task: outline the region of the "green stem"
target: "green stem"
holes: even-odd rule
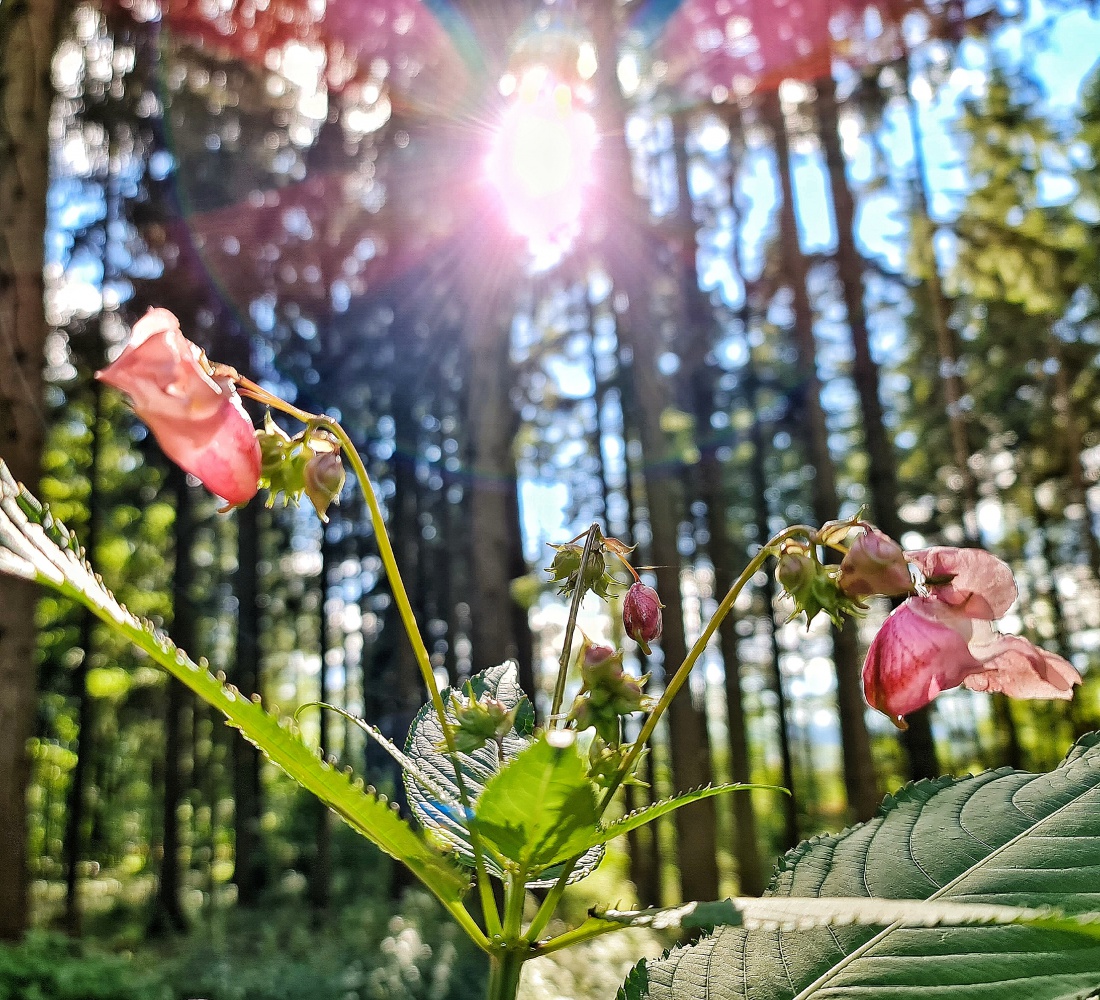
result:
[[[471,808],[471,801],[466,790],[454,737],[427,650],[418,627],[387,531],[386,524],[368,473],[356,447],[347,433],[336,420],[326,415],[310,414],[278,398],[247,378],[237,376],[237,383],[242,392],[262,403],[279,409],[311,427],[323,427],[337,438],[345,455],[352,466],[367,504],[377,545],[398,610],[443,733],[449,755],[455,770],[455,777],[461,803],[468,812]],[[490,936],[501,932],[500,919],[484,862],[484,853],[478,835],[471,825],[469,829],[471,846],[474,855],[480,901]]]
[[[561,709],[566,684],[573,637],[580,608],[586,589],[584,582],[589,558],[596,544],[596,538],[600,531],[597,523],[593,523],[586,532],[577,577],[577,582],[573,593],[566,624],[562,651],[559,661],[559,669],[548,723],[548,727],[555,727],[557,718]]]
[[[560,876],[550,889],[540,905],[525,936],[525,940],[533,944],[548,924],[554,913],[567,885],[568,879],[571,874],[578,859],[574,858],[567,862]]]
[[[525,953],[509,949],[492,952],[490,956],[490,973],[487,1000],[517,1000],[523,963],[527,957]]]
[[[788,539],[799,535],[813,537],[813,529],[803,525],[796,525],[784,529],[767,542],[748,564],[730,588],[682,663],[665,688],[657,704],[647,718],[638,736],[613,777],[600,804],[600,815],[606,810],[622,781],[631,773],[631,769],[652,735],[660,719],[688,679],[690,672],[743,589],[778,546]]]
[[[579,926],[537,945],[533,949],[533,957],[540,957],[614,931],[623,929],[628,925],[604,920],[589,919]]]
[[[453,764],[461,803],[468,813],[471,809],[471,802],[466,789],[452,727],[448,719],[427,650],[417,625],[411,605],[398,568],[383,516],[365,466],[351,439],[334,419],[328,426],[337,437],[355,472],[368,506],[379,550],[405,629],[414,649],[415,655],[443,732],[449,755]],[[475,860],[476,877],[481,905],[490,936],[501,933],[500,918],[484,861],[484,853],[479,836],[472,824],[468,824],[471,847]]]

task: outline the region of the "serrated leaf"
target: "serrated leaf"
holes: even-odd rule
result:
[[[488,781],[476,804],[474,823],[483,840],[512,871],[522,872],[524,876],[539,874],[551,866],[581,855],[593,845],[592,837],[598,832],[598,801],[585,764],[573,741],[561,747],[539,738]]]
[[[671,907],[627,911],[593,908],[590,912],[592,920],[624,926],[647,927],[659,930],[711,928],[722,926],[741,926],[750,930],[785,931],[858,925],[883,927],[897,923],[912,927],[943,927],[969,925],[1023,924],[1073,932],[1100,940],[1100,913],[1083,914],[1070,917],[1055,910],[973,903],[944,902],[940,900],[872,899],[865,897],[742,897],[710,902],[694,902]]]
[[[424,705],[415,717],[404,750],[422,773],[447,794],[448,801],[426,793],[421,784],[406,777],[405,784],[410,804],[419,821],[440,844],[455,853],[461,861],[472,866],[475,861],[469,838],[468,817],[462,807],[453,804],[460,797],[451,756],[440,748],[443,743],[442,729],[431,705]],[[489,780],[533,742],[533,711],[519,684],[517,664],[513,661],[508,661],[476,675],[463,685],[461,696],[466,696],[468,684],[475,699],[487,694],[508,708],[519,705],[514,730],[505,737],[499,753],[495,743],[489,743],[476,752],[457,754],[468,799],[475,804]],[[603,848],[595,847],[578,860],[568,879],[571,884],[594,871],[603,857]],[[545,887],[557,881],[558,867],[554,866],[526,883],[533,888]],[[506,878],[506,870],[491,854],[484,859],[488,870],[499,877]],[[452,689],[444,689],[442,696],[449,721],[457,723],[451,707]]]
[[[736,791],[766,790],[785,791],[777,786],[739,783],[726,783],[721,785],[707,786],[674,796],[630,813],[611,823],[605,825],[598,831],[597,838],[590,843],[605,843],[649,823],[682,807],[697,801],[718,795]]]
[[[84,559],[75,537],[12,478],[6,464],[0,459],[0,553],[8,553],[0,562],[0,569],[43,583],[84,605],[208,703],[222,712],[231,724],[297,782],[319,798],[359,832],[386,853],[406,864],[443,901],[457,902],[468,888],[468,878],[428,844],[381,798],[352,782],[351,778],[323,761],[283,722],[264,710],[261,705],[213,676],[204,664],[197,664],[150,623],[136,617],[117,601]]]
[[[776,898],[862,896],[879,900],[920,899],[938,902],[1058,908],[1070,918],[1068,924],[1055,917],[1024,924],[923,928],[894,923],[879,931],[860,926],[835,926],[814,930],[756,930],[729,926],[648,966],[650,1000],[711,1000],[718,997],[758,1000],[864,1000],[869,996],[902,998],[928,993],[955,1000],[1067,1000],[1084,997],[1100,983],[1100,942],[1082,931],[1100,896],[1100,734],[1084,737],[1054,772],[1038,775],[1003,769],[965,778],[918,782],[887,799],[878,818],[842,833],[809,841],[785,855],[766,896]]]
[[[406,743],[405,752],[434,785],[445,791],[449,797],[446,801],[427,793],[421,784],[406,774],[405,783],[409,803],[419,822],[441,845],[457,854],[466,863],[472,865],[474,858],[469,839],[468,820],[461,806],[454,805],[462,798],[451,756],[441,748],[444,744],[443,731],[432,705],[422,707],[414,719]],[[516,719],[516,728],[504,738],[502,748],[492,741],[474,752],[457,754],[463,782],[469,802],[474,803],[491,777],[499,771],[503,763],[514,759],[533,741],[530,735],[533,719],[532,713],[521,710]],[[513,660],[476,674],[470,681],[475,699],[487,694],[509,709],[527,700],[518,682],[518,668]],[[448,720],[457,725],[451,702],[453,691],[448,688],[441,693]],[[505,872],[490,857],[485,861],[492,873],[502,877]]]

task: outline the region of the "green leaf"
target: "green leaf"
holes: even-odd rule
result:
[[[75,537],[12,478],[6,465],[0,460],[0,571],[38,581],[83,604],[213,707],[223,712],[231,724],[278,766],[337,813],[356,830],[390,856],[402,861],[444,902],[457,902],[468,888],[468,879],[395,813],[387,801],[320,759],[300,738],[287,719],[279,719],[265,711],[260,704],[212,675],[204,663],[197,664],[150,623],[137,618],[119,603],[85,561]]]
[[[1066,931],[1100,939],[1100,912],[1068,916],[1052,909],[908,899],[869,899],[865,897],[741,897],[712,902],[694,902],[672,907],[626,911],[591,909],[592,921],[661,930],[711,928],[721,926],[742,926],[750,930],[785,931],[856,925],[885,927],[896,923],[912,927],[934,927],[997,924],[1025,924]]]
[[[864,897],[878,901],[907,899],[1030,908],[1055,907],[1070,918],[1038,915],[1033,923],[921,928],[894,922],[879,930],[837,922],[820,929],[730,927],[647,965],[648,987],[642,996],[657,1000],[710,1000],[717,997],[759,1000],[864,1000],[868,997],[908,997],[926,993],[955,1000],[1063,1000],[1085,996],[1100,984],[1100,945],[1083,915],[1097,909],[1100,890],[1100,733],[1083,738],[1057,770],[1043,776],[1003,769],[960,779],[947,778],[911,784],[886,800],[878,818],[837,835],[818,838],[790,851],[782,860],[766,896],[795,903],[802,898]]]
[[[737,783],[726,783],[714,786],[707,786],[666,799],[630,813],[617,820],[602,827],[591,843],[605,843],[616,837],[628,833],[684,806],[703,799],[735,791],[749,791],[757,789],[786,792],[777,786]]]
[[[476,804],[474,823],[483,840],[512,871],[535,876],[553,865],[581,855],[593,845],[593,837],[598,831],[598,801],[584,761],[571,738],[565,745],[557,745],[544,738],[534,742],[489,781]],[[554,737],[565,735],[556,730]]]

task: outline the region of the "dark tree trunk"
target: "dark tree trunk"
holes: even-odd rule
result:
[[[79,865],[84,852],[85,811],[89,766],[93,750],[93,701],[87,690],[87,677],[93,650],[95,616],[86,609],[81,611],[80,636],[81,659],[73,671],[72,684],[77,703],[77,740],[76,757],[68,793],[64,852],[65,856],[66,889],[65,928],[70,935],[79,936],[81,932],[81,913],[79,895]],[[94,565],[99,533],[99,459],[102,441],[100,424],[102,405],[102,383],[94,379],[91,384],[92,406],[90,421],[91,439],[89,466],[88,520],[84,542],[89,561]]]
[[[783,259],[793,296],[794,330],[808,438],[808,455],[813,466],[812,501],[815,520],[821,523],[837,517],[838,503],[835,467],[829,450],[826,418],[821,399],[822,386],[817,369],[813,311],[807,288],[807,262],[799,244],[791,168],[790,150],[785,121],[778,95],[772,92],[764,97],[763,114],[773,133],[782,197],[780,208],[780,229]],[[873,817],[879,802],[877,782],[864,715],[865,708],[860,681],[860,659],[856,629],[850,619],[843,628],[833,630],[834,659],[837,679],[837,698],[841,732],[844,778],[849,806],[856,820]]]
[[[331,832],[330,809],[318,799],[314,798],[312,803],[315,813],[315,852],[310,871],[310,900],[316,919],[328,909],[331,895]],[[318,680],[320,702],[329,703],[329,677],[327,654],[333,647],[333,638],[326,606],[329,590],[329,579],[333,558],[332,547],[326,527],[322,524],[321,551],[320,598],[318,614],[319,661]],[[329,711],[321,707],[318,718],[318,743],[323,757],[329,755]]]
[[[233,765],[235,864],[233,880],[237,888],[238,904],[250,908],[258,904],[265,880],[260,823],[262,810],[261,759],[259,751],[245,739],[235,739],[233,743]],[[238,602],[237,658],[231,679],[246,697],[259,692],[261,671],[259,642],[260,624],[258,563],[260,554],[259,505],[254,502],[236,512],[238,532],[238,563],[235,588]]]
[[[887,534],[897,540],[905,532],[899,511],[896,452],[884,420],[880,392],[880,370],[871,353],[863,286],[864,262],[855,241],[855,206],[846,175],[846,165],[841,148],[835,83],[830,77],[817,81],[817,113],[837,225],[838,243],[837,263],[853,346],[853,377],[860,403],[865,446],[869,457],[868,482],[874,521]],[[941,773],[932,732],[930,708],[924,708],[907,716],[908,729],[901,736],[909,761],[909,774],[912,779],[933,778]]]
[[[727,522],[727,500],[717,442],[709,433],[714,408],[716,368],[707,362],[715,341],[715,321],[712,311],[699,286],[696,258],[695,226],[688,180],[687,141],[687,115],[680,113],[674,116],[674,144],[678,196],[677,231],[680,236],[679,258],[681,265],[680,286],[683,303],[686,349],[680,362],[689,374],[692,411],[701,454],[695,476],[698,497],[705,505],[709,540],[706,547],[714,569],[716,600],[721,600],[737,578],[733,568],[736,560]],[[733,781],[751,783],[751,763],[740,681],[740,656],[735,613],[728,614],[719,629],[719,644],[724,666],[730,776]],[[751,793],[731,795],[735,835],[734,848],[742,895],[760,895],[764,888],[764,875],[758,844],[757,826]]]
[[[15,478],[33,491],[37,490],[44,439],[42,376],[47,328],[43,305],[43,273],[49,138],[48,125],[52,94],[50,67],[64,5],[56,0],[16,1],[0,4],[0,174],[0,452]],[[4,598],[0,603],[0,845],[0,940],[17,940],[26,932],[29,919],[26,794],[30,773],[27,745],[35,727],[35,586],[9,577],[4,582]]]
[[[182,874],[181,870],[179,808],[184,794],[183,766],[183,716],[188,700],[186,688],[172,676],[167,679],[163,776],[163,803],[157,887],[148,927],[151,937],[186,931],[188,924],[181,905]],[[173,614],[172,636],[179,647],[186,650],[192,649],[195,632],[193,601],[194,566],[191,555],[193,536],[193,497],[185,473],[173,467],[169,476],[175,482],[176,510],[174,533],[175,563],[172,594]]]
[[[775,694],[783,785],[790,793],[784,797],[784,849],[794,848],[800,840],[798,812],[801,789],[796,791],[791,740],[788,700],[781,670],[781,652],[775,618],[775,584],[772,572],[765,573],[761,596],[766,610],[772,661],[771,686]],[[750,431],[752,450],[750,465],[751,488],[755,503],[755,519],[758,539],[762,545],[770,535],[770,525],[764,453],[764,436],[759,417],[758,381],[750,346],[750,356],[745,375],[747,399],[753,420]],[[749,316],[746,308],[745,327],[747,333]]]
[[[634,414],[642,446],[652,559],[656,567],[657,589],[665,605],[661,647],[666,678],[679,667],[687,653],[680,582],[680,557],[677,542],[681,519],[679,490],[669,445],[660,426],[660,416],[673,400],[669,385],[656,366],[661,349],[647,302],[652,285],[643,267],[651,234],[637,221],[642,209],[634,195],[629,153],[625,141],[625,118],[614,68],[615,35],[614,10],[601,4],[595,12],[596,43],[600,56],[597,84],[606,101],[601,124],[605,135],[619,137],[606,148],[606,182],[614,195],[607,198],[605,208],[622,207],[615,217],[606,220],[603,248],[616,289],[626,294],[626,313],[620,317],[620,341],[630,349],[637,405]],[[719,884],[715,807],[712,798],[677,810],[675,817],[678,836],[677,853],[683,899],[717,899]],[[680,791],[710,783],[712,776],[709,736],[704,707],[694,705],[689,684],[684,686],[667,711],[672,778]]]

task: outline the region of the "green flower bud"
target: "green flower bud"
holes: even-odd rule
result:
[[[328,522],[327,511],[329,506],[334,502],[339,503],[339,496],[345,481],[345,471],[338,452],[320,452],[313,455],[307,462],[303,471],[304,491],[323,522]]]

